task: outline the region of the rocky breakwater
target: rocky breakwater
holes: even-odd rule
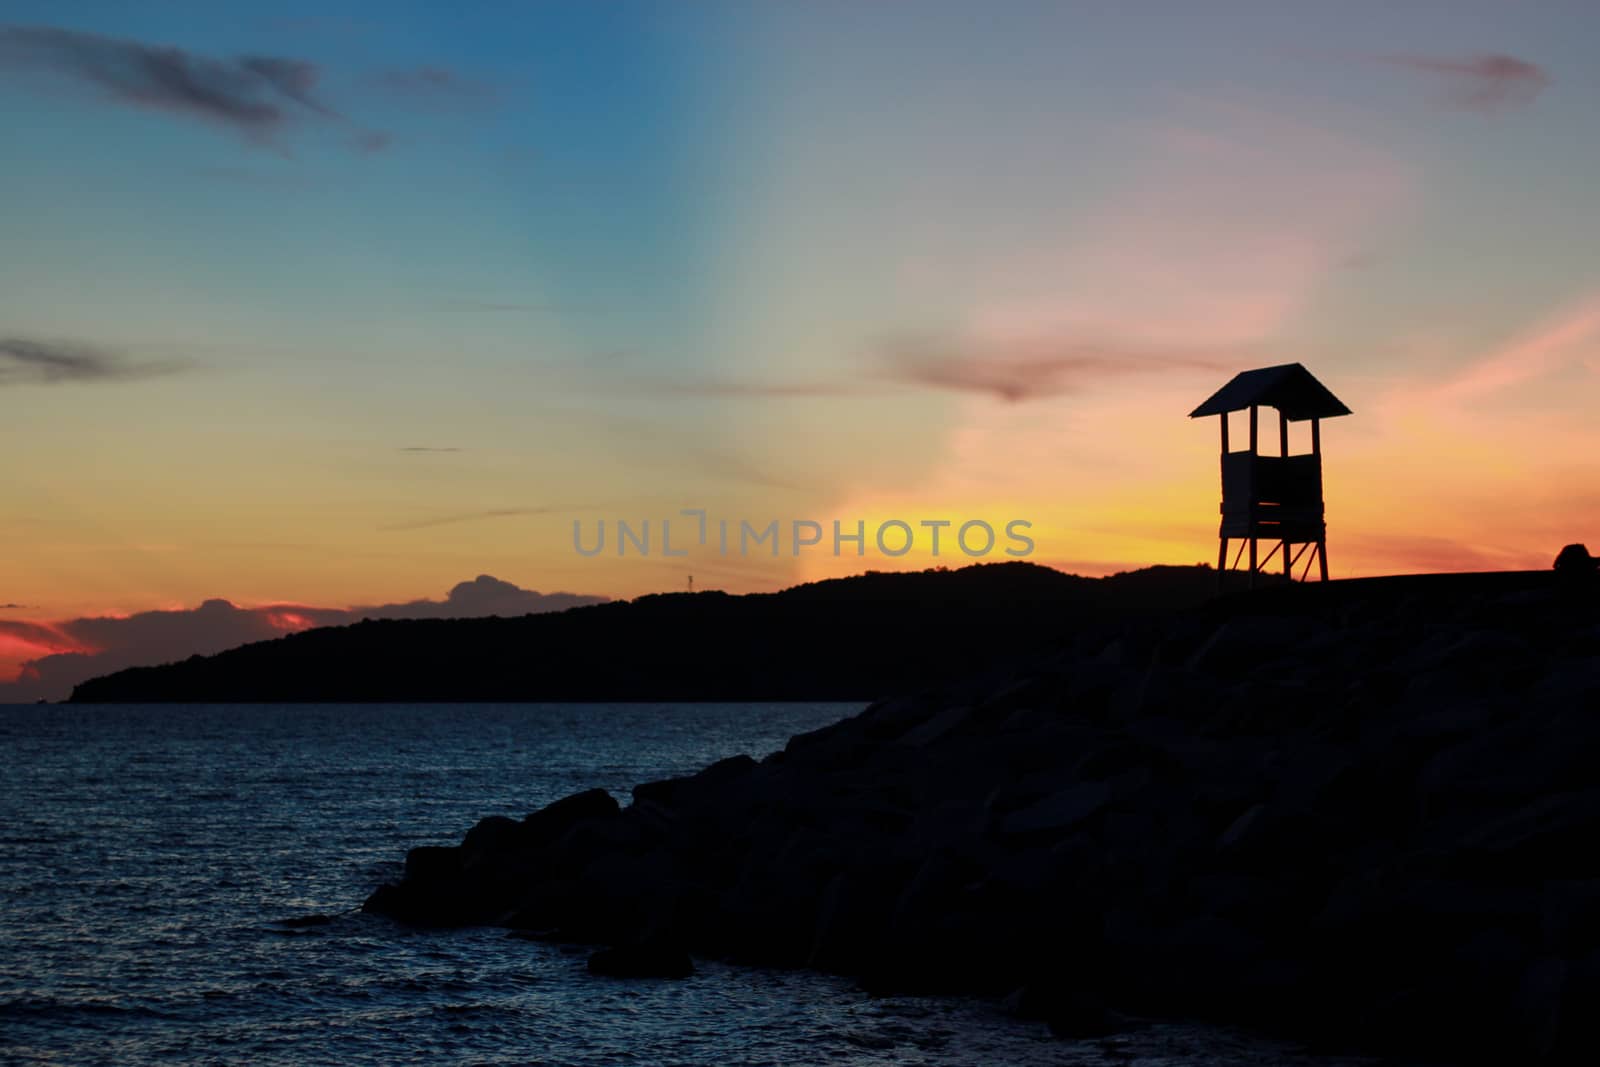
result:
[[[876,703],[858,716],[802,737],[765,760],[727,759],[690,777],[639,785],[626,808],[601,791],[576,794],[522,820],[485,818],[455,847],[413,849],[402,882],[377,889],[365,908],[417,925],[500,924],[528,935],[617,946],[595,969],[604,973],[685,974],[688,953],[858,975],[873,990],[988,992],[1064,1034],[1094,1034],[1126,1023],[1124,1013],[1216,1019],[1364,1047],[1460,1059],[1595,1062],[1600,1050],[1593,1009],[1600,1004],[1600,593],[1591,577],[1521,574],[1386,579],[1259,591],[1166,618],[1087,635],[1010,675]]]

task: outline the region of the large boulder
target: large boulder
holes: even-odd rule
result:
[[[1565,545],[1558,554],[1553,565],[1555,570],[1565,576],[1580,576],[1594,574],[1600,566],[1600,560],[1590,556],[1585,544],[1579,543]]]
[[[527,816],[522,820],[520,837],[524,847],[536,848],[560,838],[578,824],[589,820],[608,819],[617,815],[620,809],[617,801],[602,789],[590,789],[556,801],[542,809]]]
[[[690,977],[694,972],[694,966],[688,953],[680,946],[660,944],[637,944],[610,947],[593,953],[588,959],[587,970],[594,975],[618,978],[651,978],[674,979]]]
[[[620,812],[616,800],[598,788],[561,799],[519,821],[502,817],[484,818],[467,833],[461,846],[424,846],[412,849],[406,856],[404,879],[378,888],[363,904],[363,909],[418,926],[453,926],[506,921],[519,910],[541,880],[562,869],[555,847],[566,844],[569,856],[582,850],[573,841],[581,829],[615,821]],[[593,845],[582,858],[589,859],[603,849]]]

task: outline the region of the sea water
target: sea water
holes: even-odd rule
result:
[[[845,978],[699,962],[696,976],[680,981],[622,981],[590,977],[582,950],[516,939],[494,928],[419,932],[357,910],[374,886],[398,877],[407,848],[455,842],[484,815],[521,816],[561,796],[599,785],[626,803],[633,784],[687,773],[724,756],[776,752],[788,737],[853,714],[858,706],[832,704],[429,705],[0,707],[0,1062],[305,1064],[795,1065],[1275,1064],[1339,1062],[1246,1034],[1171,1022],[1103,1041],[1057,1042],[1041,1024],[1014,1021],[983,1000],[868,996]],[[284,922],[329,915],[322,926]]]

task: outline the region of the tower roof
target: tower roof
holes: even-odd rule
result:
[[[1277,408],[1290,421],[1333,417],[1351,414],[1350,410],[1300,363],[1290,363],[1241,372],[1192,412],[1190,418],[1227,413],[1259,405]]]

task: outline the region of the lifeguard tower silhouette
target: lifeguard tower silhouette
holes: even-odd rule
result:
[[[1301,364],[1292,363],[1241,372],[1191,413],[1191,418],[1220,415],[1222,500],[1218,564],[1219,582],[1229,569],[1235,569],[1248,546],[1250,585],[1280,551],[1284,576],[1292,580],[1294,568],[1309,546],[1320,567],[1321,581],[1329,580],[1322,489],[1320,420],[1352,412]],[[1278,411],[1279,456],[1264,455],[1259,451],[1258,408],[1266,406]],[[1248,447],[1240,451],[1229,450],[1229,414],[1248,409]],[[1311,421],[1310,453],[1289,455],[1289,422]],[[1242,540],[1231,568],[1226,560],[1231,539]],[[1258,560],[1258,541],[1276,542],[1265,558]],[[1301,581],[1308,577],[1313,560],[1307,557]]]

